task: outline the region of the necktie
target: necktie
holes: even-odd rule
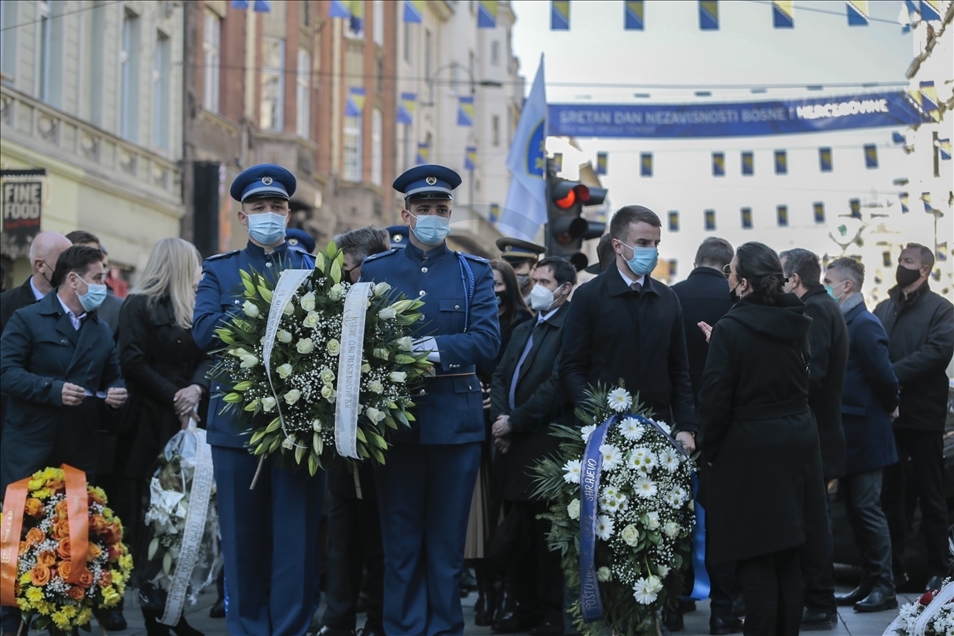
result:
[[[540,335],[540,330],[541,326],[546,321],[538,319],[538,321],[531,333],[529,338],[515,368],[511,382],[509,394],[509,403],[511,411],[516,408],[515,399],[515,393],[520,376],[521,368],[533,345],[533,340],[534,334]]]
[[[638,294],[641,290],[641,284],[638,282],[632,282],[629,288]]]

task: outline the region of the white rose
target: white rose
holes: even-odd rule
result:
[[[374,296],[379,297],[387,293],[391,288],[389,284],[385,282],[381,282],[374,285],[373,292]]]
[[[322,426],[321,421],[316,419],[317,420],[313,420],[312,424],[312,428],[314,432],[318,432],[320,433],[322,429]]]
[[[610,581],[612,577],[611,571],[608,567],[600,567],[597,571],[597,580],[604,583]]]
[[[371,369],[370,365],[366,362],[364,362],[361,367],[361,373],[365,373],[363,374],[369,373]]]
[[[573,499],[567,507],[567,511],[569,518],[574,520],[579,518],[580,514],[580,503],[579,499]]]
[[[327,342],[326,347],[328,353],[333,356],[337,356],[340,352],[340,342],[336,339],[332,339]]]
[[[241,368],[251,368],[256,366],[259,361],[257,357],[251,354],[247,354],[241,357]]]
[[[311,353],[314,349],[314,344],[310,338],[304,338],[299,340],[296,346],[296,350],[301,354],[306,354]]]
[[[406,336],[398,339],[397,344],[398,348],[403,351],[409,352],[413,350],[413,342],[412,337]]]
[[[336,396],[336,392],[331,386],[326,384],[322,388],[321,393],[322,397],[330,402],[334,402]]]
[[[277,334],[277,338],[279,342],[287,344],[291,342],[292,338],[292,334],[285,330],[279,330]]]
[[[321,381],[325,384],[331,384],[335,379],[335,373],[331,369],[327,368],[323,368],[320,373],[320,377]]]
[[[276,371],[281,379],[287,378],[293,371],[292,365],[286,363],[279,366]]]
[[[659,529],[660,525],[659,513],[654,511],[647,514],[647,518],[646,527],[651,530],[655,530]]]
[[[403,372],[396,371],[389,374],[389,378],[391,382],[396,383],[403,383],[406,381],[407,373]]]
[[[670,571],[669,567],[663,564],[659,564],[657,567],[658,573],[660,578],[665,578]]]
[[[313,328],[317,325],[319,321],[319,317],[316,312],[310,311],[306,316],[302,323],[304,327],[309,328]]]
[[[366,414],[371,421],[376,424],[385,418],[385,413],[379,410],[372,407],[366,409]]]
[[[389,360],[389,354],[387,350],[382,348],[375,348],[372,352],[372,356],[373,356],[382,360]]]
[[[292,315],[294,312],[294,307],[293,303],[290,301],[285,304],[285,305],[283,309],[283,314],[286,315]]]
[[[314,310],[315,306],[315,296],[313,292],[309,292],[300,299],[300,305],[304,310],[309,312]]]
[[[328,296],[330,300],[336,301],[340,300],[344,295],[342,287],[339,282],[329,289]]]
[[[265,397],[261,399],[261,404],[264,412],[271,412],[275,407],[276,403],[276,399],[272,397]]]
[[[248,318],[255,318],[259,317],[260,313],[258,308],[255,304],[248,300],[246,300],[243,305],[243,311]]]
[[[387,307],[382,309],[378,313],[378,317],[383,320],[387,320],[394,319],[397,314],[396,310],[391,307]]]
[[[379,394],[383,393],[384,389],[384,385],[380,381],[374,380],[368,384],[368,389],[372,392]]]
[[[287,436],[285,440],[282,443],[282,447],[287,450],[293,449],[295,445],[295,440],[292,436]]]
[[[629,546],[634,547],[637,545],[639,538],[639,534],[637,529],[632,523],[623,528],[620,535],[624,542]]]
[[[241,347],[230,349],[228,353],[233,356],[240,358],[244,356],[249,355],[248,351]]]
[[[296,403],[300,399],[301,395],[300,391],[296,389],[292,389],[284,395],[284,399],[288,405],[292,405]]]

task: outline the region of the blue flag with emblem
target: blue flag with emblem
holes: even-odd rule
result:
[[[545,169],[546,164],[547,108],[544,73],[544,58],[541,54],[540,62],[530,93],[525,102],[507,159],[506,165],[512,177],[498,229],[505,235],[532,242],[540,228],[547,220]]]
[[[563,157],[562,153],[554,153],[552,158],[552,162],[553,170],[558,173],[562,172],[563,166]]]
[[[948,261],[947,251],[948,253],[948,242],[946,241],[937,245],[935,256],[937,261]]]
[[[868,4],[867,0],[846,0],[846,7],[848,26],[867,26],[869,22]]]
[[[779,227],[788,227],[789,224],[788,209],[786,205],[777,205],[777,223]]]
[[[934,81],[933,80],[919,82],[919,102],[924,111],[935,121],[940,121],[941,117],[939,106],[939,102]]]
[[[472,171],[475,170],[477,154],[477,148],[474,146],[467,146],[465,153],[464,169],[468,171]]]
[[[904,135],[896,131],[892,131],[892,142],[896,144],[902,144],[906,143],[906,139]]]
[[[700,30],[719,30],[718,0],[699,0],[698,3]]]
[[[496,203],[491,203],[489,213],[489,219],[491,223],[496,225],[500,220],[500,205]]]
[[[416,165],[423,165],[429,163],[429,156],[430,152],[429,144],[425,142],[426,143],[418,143],[418,146],[416,158]]]
[[[497,0],[480,0],[478,4],[478,28],[495,28],[498,11],[498,4]]]
[[[742,175],[749,176],[754,175],[754,157],[753,152],[747,151],[741,152],[741,169]]]
[[[873,144],[866,144],[864,147],[865,166],[869,169],[878,168],[877,146]]]
[[[416,101],[416,93],[401,93],[396,116],[396,122],[399,124],[409,125],[413,123],[413,117]]]
[[[909,193],[905,192],[899,193],[899,199],[902,213],[906,213],[910,212],[909,203]]]
[[[644,0],[628,0],[624,2],[624,26],[625,30],[644,30]]]
[[[941,4],[940,0],[920,0],[920,12],[923,20],[928,21],[939,21],[942,19],[941,10]]]
[[[679,230],[679,211],[668,211],[668,221],[669,231],[674,232]]]
[[[469,127],[473,126],[474,114],[474,96],[459,96],[459,103],[457,125],[460,126]]]
[[[607,175],[608,167],[608,154],[605,152],[598,152],[597,155],[597,160],[596,167],[595,171],[597,175]]]
[[[922,192],[920,198],[924,206],[924,211],[927,213],[932,213],[936,211],[933,207],[931,201],[931,196],[930,192]]]
[[[336,18],[349,19],[351,16],[348,0],[331,0],[329,8],[329,18]]]
[[[814,220],[816,224],[825,224],[825,211],[823,202],[815,202],[813,205]]]
[[[640,158],[640,174],[644,177],[653,177],[653,158],[652,153],[641,153]]]
[[[251,4],[253,11],[257,12],[266,13],[271,11],[271,2],[268,0],[256,0],[252,3],[247,0],[233,0],[231,5],[233,9],[242,10],[247,10]]]
[[[787,174],[787,152],[784,150],[776,150],[774,154],[775,164],[775,174],[779,174],[782,175]]]
[[[860,199],[857,198],[849,199],[850,217],[860,219],[862,218],[861,213],[861,209]]]
[[[740,208],[741,221],[741,225],[743,229],[751,229],[753,226],[753,221],[752,212],[751,208],[747,207]]]
[[[724,153],[720,152],[712,152],[712,172],[713,176],[725,176],[725,160]]]
[[[819,166],[821,172],[831,172],[833,168],[833,164],[832,149],[829,147],[819,148]]]
[[[714,231],[716,228],[716,216],[714,210],[704,210],[704,226],[706,231]]]
[[[951,160],[952,152],[952,143],[950,138],[938,138],[937,142],[940,159],[944,161],[948,161]]]
[[[794,28],[794,21],[793,10],[794,0],[773,0],[772,6],[773,20],[773,24],[774,28]]]
[[[570,26],[569,6],[570,4],[569,0],[552,0],[551,5],[551,30],[569,30]]]
[[[423,4],[423,0],[405,0],[403,16],[403,21],[407,23],[422,23]]]
[[[346,103],[345,116],[348,117],[358,118],[362,116],[364,106],[366,98],[366,89],[358,87],[350,87]]]

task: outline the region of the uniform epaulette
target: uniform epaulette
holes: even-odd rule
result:
[[[475,255],[458,251],[457,253],[462,256],[468,259],[478,263],[489,264],[489,260],[485,258]]]
[[[400,250],[393,248],[389,249],[389,250],[371,255],[367,256],[364,260],[364,262],[368,262],[374,260],[394,254]]]
[[[208,262],[232,256],[237,254],[242,250],[231,250],[233,251],[226,252],[219,254],[213,255],[205,259],[206,262]]]

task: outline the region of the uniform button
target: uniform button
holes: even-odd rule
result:
[[[455,305],[455,310],[458,310],[460,308],[459,305]]]
[[[426,292],[424,290],[420,290],[419,295],[419,296],[423,297],[424,296]]]
[[[428,269],[427,267],[422,267],[421,271],[424,273],[427,273]]]
[[[181,338],[177,338],[176,342],[181,344]]]
[[[425,320],[425,316],[423,315],[421,315],[420,320],[423,321]]]
[[[270,267],[272,266],[272,262],[268,261],[270,262],[266,262],[266,267]]]
[[[237,305],[241,304],[240,303],[240,301],[238,300],[234,300],[234,304]]]
[[[67,341],[64,339],[62,339],[61,342],[61,344],[66,344]]]
[[[423,389],[422,388],[419,392],[420,395],[424,395],[425,394],[425,390]]]

